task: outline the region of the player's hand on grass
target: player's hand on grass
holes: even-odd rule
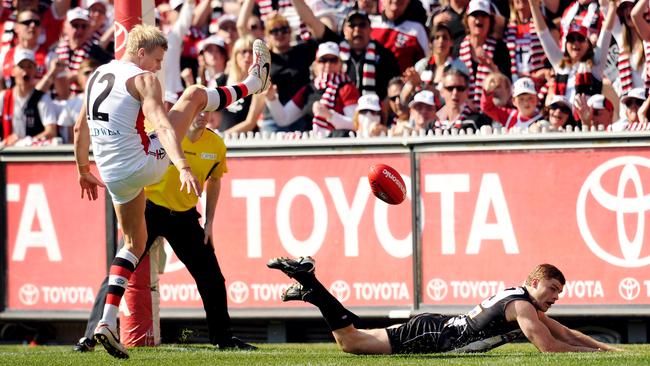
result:
[[[96,200],[98,197],[98,187],[104,188],[105,186],[102,182],[91,173],[89,172],[80,174],[78,179],[81,189],[81,198],[83,199],[85,194],[89,201]]]
[[[185,167],[179,171],[179,177],[181,184],[180,190],[185,191],[189,194],[193,193],[197,196],[201,197],[202,188],[198,180],[189,167]]]

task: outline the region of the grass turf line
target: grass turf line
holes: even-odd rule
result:
[[[203,344],[179,345],[164,345],[152,348],[137,348],[129,350],[130,360],[118,360],[110,356],[99,345],[94,352],[81,354],[72,351],[72,346],[44,346],[0,345],[0,366],[8,366],[45,365],[49,366],[66,365],[139,365],[167,365],[171,366],[200,365],[239,365],[243,366],[266,365],[430,365],[502,365],[531,366],[550,365],[567,366],[598,365],[650,365],[650,345],[623,345],[624,352],[541,354],[531,344],[509,344],[487,353],[479,354],[438,354],[418,355],[362,356],[351,355],[340,352],[334,344],[258,344],[260,350],[251,352],[239,351],[217,351],[212,346]]]

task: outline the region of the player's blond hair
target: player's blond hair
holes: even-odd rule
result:
[[[166,51],[168,48],[168,44],[166,39],[162,32],[157,27],[150,25],[138,24],[129,33],[126,48],[126,52],[131,55],[137,55],[137,51],[142,48],[148,53],[154,51],[157,47],[161,47]]]
[[[566,282],[565,278],[562,272],[556,267],[550,264],[545,263],[536,266],[533,270],[528,276],[525,283],[527,285],[531,285],[532,281],[536,279],[540,280],[543,279],[549,280],[554,279],[558,280],[563,286]]]

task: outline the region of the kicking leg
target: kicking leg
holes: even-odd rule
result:
[[[191,86],[185,90],[181,96],[168,113],[168,117],[174,128],[177,136],[185,136],[191,122],[200,111],[210,111],[221,110],[238,100],[253,94],[259,93],[267,89],[269,85],[270,75],[270,53],[266,44],[260,40],[256,40],[253,44],[253,63],[248,72],[248,76],[240,83],[216,88],[212,89],[196,85]]]
[[[335,330],[332,333],[339,347],[343,352],[357,354],[391,354],[391,348],[386,329],[358,329],[351,325],[347,327]]]

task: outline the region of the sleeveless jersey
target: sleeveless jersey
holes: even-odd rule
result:
[[[118,181],[126,178],[145,165],[148,150],[149,140],[144,128],[144,117],[141,107],[141,102],[137,100],[127,91],[126,81],[134,76],[147,72],[132,63],[114,60],[109,63],[101,66],[90,76],[86,86],[86,96],[87,117],[92,143],[93,153],[101,178],[106,182]]]
[[[458,349],[473,343],[486,340],[490,338],[502,336],[520,328],[516,321],[512,322],[507,321],[505,311],[507,305],[512,301],[521,300],[532,303],[529,295],[525,287],[515,287],[502,290],[493,296],[485,300],[475,307],[469,312],[463,315],[452,317],[445,322],[441,336],[441,342],[439,351],[442,352]]]

